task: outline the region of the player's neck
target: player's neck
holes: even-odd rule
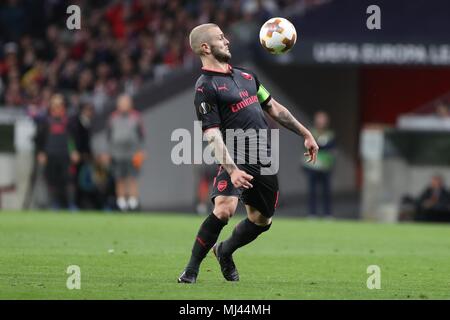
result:
[[[220,72],[224,73],[228,73],[230,72],[230,68],[228,63],[224,62],[220,62],[216,60],[212,61],[208,60],[204,60],[202,69],[207,70]]]

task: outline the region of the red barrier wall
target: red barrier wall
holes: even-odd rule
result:
[[[399,114],[412,111],[422,106],[429,101],[450,91],[450,68],[445,68],[397,67],[364,67],[360,69],[360,98],[361,124],[372,122],[391,124],[395,124],[396,119]]]

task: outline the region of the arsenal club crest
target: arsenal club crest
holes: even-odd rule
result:
[[[248,80],[252,80],[253,78],[251,75],[245,72],[241,72],[242,77],[243,77]]]
[[[220,192],[224,191],[227,187],[227,182],[226,180],[222,180],[218,182],[217,187],[219,191]]]

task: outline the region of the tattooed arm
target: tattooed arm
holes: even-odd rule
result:
[[[214,155],[216,159],[228,173],[231,177],[231,181],[236,188],[242,187],[248,189],[253,187],[250,182],[253,178],[253,177],[237,167],[230,155],[225,144],[223,140],[222,134],[218,128],[212,128],[205,130],[204,135],[207,140],[209,145],[212,147]]]
[[[295,133],[299,135],[304,137],[305,141],[304,146],[309,151],[305,153],[305,156],[309,156],[308,162],[312,162],[315,163],[317,155],[319,148],[315,140],[310,131],[299,122],[291,113],[288,109],[276,101],[272,97],[265,107],[265,111],[277,122],[286,128]]]

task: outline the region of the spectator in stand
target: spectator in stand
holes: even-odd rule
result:
[[[79,160],[79,154],[76,149],[72,135],[69,129],[65,103],[63,96],[59,94],[54,94],[51,99],[49,112],[48,116],[38,119],[37,124],[36,146],[37,152],[37,160],[40,165],[45,167],[45,174],[50,196],[52,208],[57,209],[75,208],[74,195],[72,180],[71,164],[76,164]]]
[[[309,214],[312,218],[317,216],[317,211],[318,203],[323,203],[323,213],[325,217],[332,217],[331,190],[331,182],[332,172],[335,161],[335,156],[334,152],[336,143],[334,133],[329,127],[329,117],[327,113],[319,110],[314,117],[314,126],[311,131],[320,149],[317,155],[317,160],[314,165],[305,162],[303,166],[308,178],[309,196]],[[317,193],[319,187],[322,195],[320,202]]]
[[[445,187],[443,179],[441,175],[435,174],[431,179],[430,183],[425,189],[420,196],[417,203],[416,220],[425,221],[441,221],[446,219],[450,222],[450,193],[446,187]]]
[[[117,106],[116,110],[110,117],[107,129],[107,134],[113,173],[116,183],[117,206],[121,211],[136,210],[139,208],[139,194],[137,177],[144,158],[143,144],[144,132],[140,113],[133,108],[133,101],[129,95],[123,94],[117,100]]]
[[[295,7],[295,1],[256,0],[238,1],[152,1],[144,0],[122,1],[96,1],[78,0],[83,9],[83,29],[77,32],[67,32],[65,19],[67,18],[65,1],[47,1],[45,6],[40,5],[41,1],[9,0],[0,5],[0,39],[7,42],[3,48],[3,56],[0,52],[0,105],[6,104],[16,107],[28,107],[32,104],[36,109],[40,91],[47,86],[52,92],[61,91],[68,95],[76,94],[83,98],[92,99],[97,112],[103,112],[108,100],[115,99],[119,91],[134,95],[141,88],[143,81],[159,79],[181,67],[193,67],[194,58],[185,35],[197,24],[214,20],[225,28],[240,21],[242,17],[264,19],[275,10],[288,10]],[[242,33],[247,31],[237,27]],[[23,21],[25,12],[27,19]]]
[[[444,119],[450,119],[450,109],[449,104],[443,101],[439,101],[436,106],[435,111],[436,114],[439,118]]]

